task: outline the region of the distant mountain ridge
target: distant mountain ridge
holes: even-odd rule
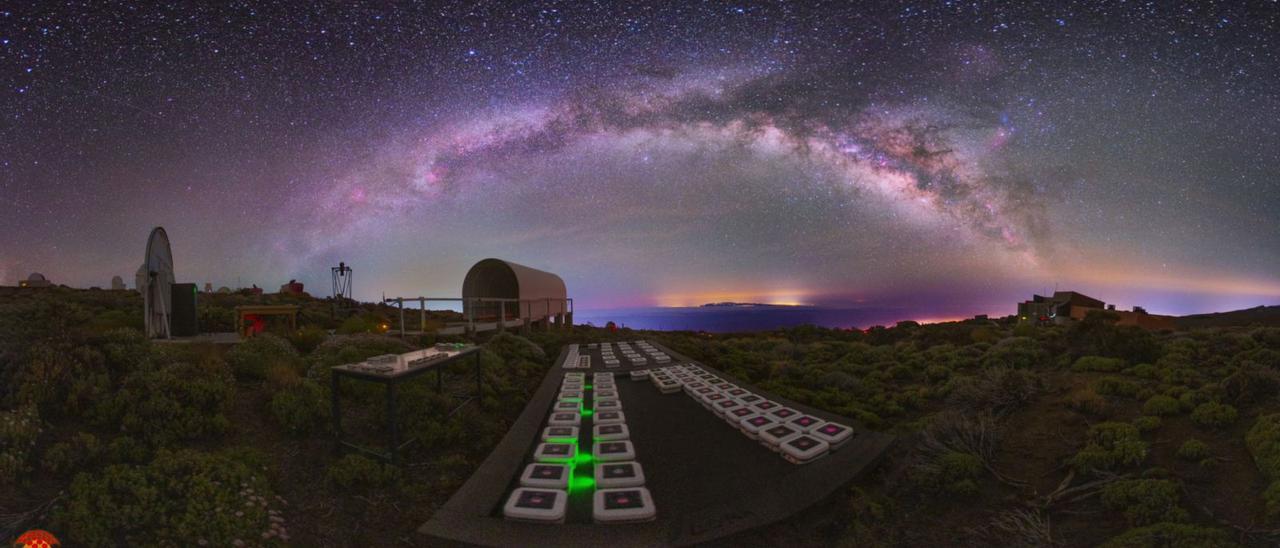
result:
[[[1280,305],[1273,305],[1269,306],[1259,306],[1251,308],[1225,312],[1198,314],[1178,317],[1175,321],[1179,329],[1186,329],[1212,327],[1244,326],[1253,325],[1280,326]]]

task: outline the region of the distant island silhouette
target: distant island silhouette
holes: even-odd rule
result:
[[[803,305],[775,304],[759,303],[747,303],[726,301],[726,302],[705,303],[699,306],[703,308],[714,307],[785,307],[789,308],[792,307],[805,306]]]

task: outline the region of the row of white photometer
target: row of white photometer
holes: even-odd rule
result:
[[[591,359],[590,355],[581,355],[579,352],[580,345],[576,344],[570,344],[566,358],[563,363],[562,367],[566,369],[590,369],[591,365]]]
[[[527,465],[521,477],[520,487],[513,491],[504,508],[504,515],[509,519],[539,522],[564,523],[568,501],[568,489],[576,462],[582,408],[586,392],[591,392],[592,412],[592,459],[596,464],[594,469],[593,520],[599,523],[626,523],[653,520],[656,514],[651,495],[644,485],[645,479],[642,467],[638,464],[612,373],[593,373],[590,388],[585,385],[585,375],[580,372],[565,373],[556,402],[533,456],[533,462]]]
[[[618,350],[630,365],[647,366],[650,360],[658,364],[670,363],[671,359],[669,355],[645,341],[637,341],[633,343],[623,342],[616,343]],[[599,349],[601,353],[601,358],[606,368],[617,368],[621,366],[621,362],[613,350],[615,343],[592,343],[588,344],[588,349]]]
[[[812,462],[843,446],[856,435],[850,427],[834,422],[825,421],[768,399],[736,385],[690,362],[655,369],[631,371],[632,380],[648,379],[663,393],[685,392],[748,437],[779,453],[790,462],[800,464]]]

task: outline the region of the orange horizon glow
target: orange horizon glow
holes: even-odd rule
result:
[[[659,295],[654,298],[655,305],[659,307],[694,307],[709,303],[728,302],[755,303],[783,306],[804,306],[812,304],[811,292],[793,289],[782,290],[759,292],[761,291],[713,291],[698,293],[672,294]]]

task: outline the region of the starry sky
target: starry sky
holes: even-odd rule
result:
[[[1280,9],[1275,2],[896,2],[692,2],[383,3],[8,2],[0,7],[0,281],[9,285],[34,270],[68,286],[107,286],[112,274],[132,279],[151,226],[164,225],[172,240],[179,281],[274,288],[294,277],[319,296],[329,294],[329,267],[343,260],[354,267],[356,296],[457,296],[466,268],[483,257],[502,258],[562,274],[579,309],[690,305],[727,300],[832,306],[892,306],[917,319],[1008,313],[1031,293],[1076,288],[1109,302],[1177,314],[1280,304]]]

